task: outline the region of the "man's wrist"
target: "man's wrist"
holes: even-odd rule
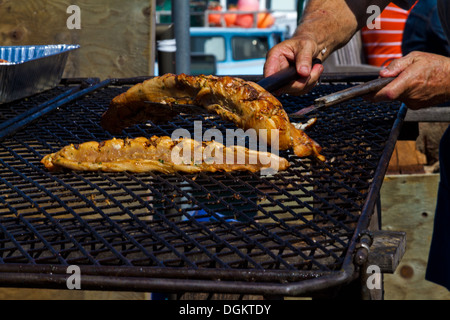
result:
[[[347,17],[344,22],[337,19],[335,14],[327,10],[319,9],[308,13],[303,17],[293,37],[308,37],[317,44],[317,48],[318,58],[324,60],[335,50],[339,48],[342,44],[348,42],[357,30],[357,21],[351,17]]]

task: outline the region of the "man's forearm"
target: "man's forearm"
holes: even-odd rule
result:
[[[369,6],[374,5],[380,7],[380,12],[389,4],[390,0],[310,0],[308,3],[294,37],[298,35],[309,36],[315,40],[318,45],[320,51],[326,48],[323,52],[322,58],[326,58],[331,52],[339,48],[349,41],[354,34],[367,23],[367,19],[374,13],[368,11]]]

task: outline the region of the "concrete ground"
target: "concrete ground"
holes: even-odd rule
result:
[[[443,288],[424,279],[432,232],[436,197],[439,178],[439,174],[425,174],[421,175],[400,175],[386,176],[381,191],[382,223],[384,230],[406,231],[407,248],[405,254],[395,273],[384,275],[385,295],[385,300],[450,300],[450,292]]]

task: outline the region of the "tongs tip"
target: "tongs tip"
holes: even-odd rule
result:
[[[290,117],[299,118],[303,117],[307,114],[323,106],[322,105],[321,103],[316,103],[314,104],[309,106],[301,109],[298,111],[289,115]]]

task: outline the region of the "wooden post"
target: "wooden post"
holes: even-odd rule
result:
[[[155,51],[155,0],[130,0],[126,2],[119,0],[103,0],[95,1],[83,0],[77,1],[81,20],[79,29],[70,27],[70,23],[74,13],[68,9],[73,3],[69,0],[5,0],[0,2],[0,15],[2,19],[0,26],[0,38],[3,46],[11,46],[53,44],[79,44],[82,48],[70,54],[63,77],[97,77],[101,79],[153,75],[154,71]]]

